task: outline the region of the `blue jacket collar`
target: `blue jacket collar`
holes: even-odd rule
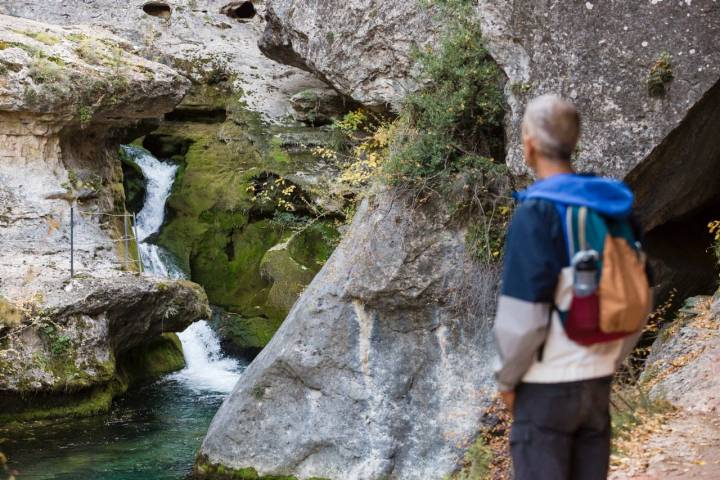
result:
[[[585,206],[594,210],[603,215],[615,218],[626,218],[631,214],[634,197],[627,185],[620,181],[612,179],[583,174],[558,174],[536,182],[527,189],[516,193],[516,197],[520,202],[531,199],[543,199],[570,206]]]

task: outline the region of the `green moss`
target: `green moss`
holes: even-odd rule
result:
[[[210,302],[238,315],[230,335],[243,347],[258,348],[265,345],[287,314],[290,306],[330,254],[337,239],[328,224],[319,222],[293,243],[291,252],[299,258],[287,261],[278,276],[263,274],[261,265],[268,250],[289,238],[288,225],[276,221],[278,214],[293,215],[293,211],[307,211],[306,192],[283,177],[303,169],[316,160],[311,156],[296,153],[282,138],[293,134],[262,124],[258,115],[246,109],[239,95],[217,86],[195,86],[172,117],[144,139],[142,144],[156,156],[175,159],[181,165],[167,205],[169,213],[157,241],[177,258],[180,267],[205,288]],[[210,123],[200,114],[204,111],[226,112],[226,121]],[[290,291],[274,285],[279,280],[284,285],[292,284]]]
[[[66,36],[66,38],[73,42],[78,43],[84,41],[88,39],[87,35],[79,33],[71,33]]]
[[[487,444],[484,438],[480,435],[468,449],[464,458],[464,466],[457,472],[451,476],[445,478],[447,480],[485,480],[489,478],[490,468],[493,458],[493,454],[492,450]]]
[[[32,421],[66,417],[83,417],[106,413],[109,409],[113,398],[126,392],[130,385],[156,378],[184,367],[184,359],[179,338],[174,334],[165,334],[122,354],[117,363],[117,368],[114,360],[98,363],[78,365],[71,349],[58,354],[52,353],[48,356],[38,353],[32,358],[35,365],[65,380],[65,385],[60,391],[36,393],[28,385],[26,393],[21,395],[4,393],[0,393],[0,423]]]
[[[288,244],[288,249],[292,258],[304,266],[316,272],[324,265],[337,246],[340,240],[340,235],[334,223],[330,221],[319,221],[312,224],[292,237]]]
[[[40,42],[50,46],[58,44],[62,40],[58,36],[45,32],[28,31],[24,31],[19,33],[21,33]]]
[[[271,248],[264,256],[261,265],[261,272],[264,278],[272,282],[272,286],[269,291],[266,305],[278,312],[279,316],[284,317],[293,305],[304,289],[312,280],[316,272],[298,262],[292,257],[287,243]]]
[[[194,472],[195,477],[199,480],[299,480],[295,476],[260,476],[255,468],[249,467],[236,469],[217,464],[212,464],[206,456],[198,456],[195,463]],[[329,479],[317,477],[312,477],[307,480],[329,480]]]
[[[667,52],[663,52],[652,66],[648,75],[647,86],[649,95],[654,97],[665,95],[667,84],[671,82],[674,78],[671,55]]]
[[[0,403],[3,407],[0,411],[0,424],[14,422],[20,422],[50,419],[54,418],[83,417],[106,413],[109,409],[113,398],[127,390],[127,384],[118,378],[107,383],[77,392],[71,392],[60,395],[36,395],[22,399],[18,398],[0,398]]]
[[[224,340],[229,343],[224,346],[233,353],[242,356],[251,357],[255,355],[266,346],[282,323],[282,319],[278,320],[274,320],[263,317],[257,317],[247,318],[241,315],[232,313],[222,313],[213,320],[213,326]]]
[[[130,384],[157,378],[184,368],[185,364],[181,342],[175,333],[166,333],[147,343],[142,344],[122,354],[118,361],[118,368],[121,375],[125,376]]]

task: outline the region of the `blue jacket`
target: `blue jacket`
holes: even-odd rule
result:
[[[611,343],[618,345],[580,346],[567,338],[553,306],[565,300],[559,297],[562,282],[572,278],[564,231],[564,211],[566,206],[586,206],[605,216],[618,219],[629,218],[632,212],[633,194],[625,184],[619,181],[590,175],[559,174],[537,182],[526,190],[515,194],[520,203],[513,217],[506,241],[502,288],[494,327],[499,356],[496,374],[500,390],[512,390],[519,382],[556,383],[582,380],[611,375],[623,357],[630,343],[634,346],[636,337]],[[544,343],[543,354],[540,360],[538,353]]]

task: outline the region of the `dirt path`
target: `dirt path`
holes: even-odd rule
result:
[[[705,479],[720,480],[720,298],[697,297],[689,301],[668,330],[654,346],[646,368],[645,378],[641,379],[653,398],[666,400],[677,408],[674,412],[649,419],[632,431],[628,439],[620,445],[621,456],[613,456],[613,469],[609,480],[684,480]]]
[[[720,479],[720,417],[701,414],[693,414],[685,412],[676,412],[660,424],[651,427],[654,431],[637,432],[640,442],[638,450],[634,451],[627,457],[618,460],[614,470],[609,477],[610,480],[652,480],[699,479],[716,480]]]

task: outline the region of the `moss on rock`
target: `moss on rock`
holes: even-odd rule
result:
[[[109,411],[112,401],[116,396],[121,395],[133,384],[154,379],[183,368],[185,364],[180,341],[176,334],[163,334],[163,335],[123,353],[117,361],[111,360],[102,365],[82,365],[78,368],[69,350],[51,358],[38,358],[37,362],[42,362],[47,366],[58,369],[56,373],[74,379],[73,388],[66,391],[48,392],[39,393],[30,391],[21,395],[0,392],[0,424],[71,417],[84,417],[102,414]],[[82,382],[83,377],[88,377],[94,375],[93,381]]]
[[[137,164],[127,153],[124,149],[120,149],[119,153],[122,164],[123,178],[123,187],[125,198],[125,204],[130,212],[138,213],[144,205],[147,181],[145,178],[141,168]]]
[[[323,266],[335,249],[340,240],[340,235],[334,223],[330,221],[321,221],[314,223],[301,231],[288,242],[288,250],[291,257],[302,265],[316,272]]]
[[[311,269],[295,260],[291,254],[289,245],[293,242],[289,241],[273,247],[265,253],[261,265],[261,275],[272,284],[268,292],[266,305],[283,316],[288,312],[304,289],[312,280],[316,272],[315,268]]]
[[[332,250],[333,244],[323,240],[332,236],[330,223],[308,229],[293,248],[299,259],[293,259],[291,255],[264,260],[269,250],[289,238],[287,226],[275,220],[279,213],[303,218],[303,224],[308,222],[308,197],[300,186],[285,179],[303,169],[316,160],[287,146],[274,135],[274,127],[264,126],[257,114],[246,109],[237,94],[218,86],[197,86],[158,130],[144,139],[143,145],[156,155],[174,158],[181,164],[168,205],[168,217],[157,241],[176,257],[180,266],[206,290],[210,302],[234,314],[224,329],[239,349],[257,349],[265,345],[284,318],[300,292],[309,282]],[[225,112],[224,121],[211,122],[207,119],[221,111]],[[268,271],[261,271],[264,261]]]
[[[0,394],[0,424],[8,424],[12,422],[20,422],[72,417],[84,417],[102,414],[108,412],[114,397],[127,391],[128,385],[121,378],[117,377],[110,382],[76,392],[68,392],[60,394],[49,394],[20,397],[12,395]]]
[[[166,333],[145,344],[140,345],[123,354],[118,361],[120,374],[127,379],[127,383],[132,384],[157,378],[184,368],[185,364],[181,342],[177,335],[173,333]]]
[[[222,311],[218,311],[211,322],[212,327],[217,331],[222,339],[222,345],[224,349],[235,355],[247,358],[251,358],[258,354],[269,342],[282,323],[283,319],[275,320],[265,317],[246,317],[242,315]]]
[[[250,467],[236,469],[217,464],[212,464],[206,456],[199,456],[196,461],[194,468],[194,476],[199,480],[299,480],[294,476],[286,476],[281,475],[261,476],[254,467]],[[330,480],[326,478],[312,477],[306,480]]]

